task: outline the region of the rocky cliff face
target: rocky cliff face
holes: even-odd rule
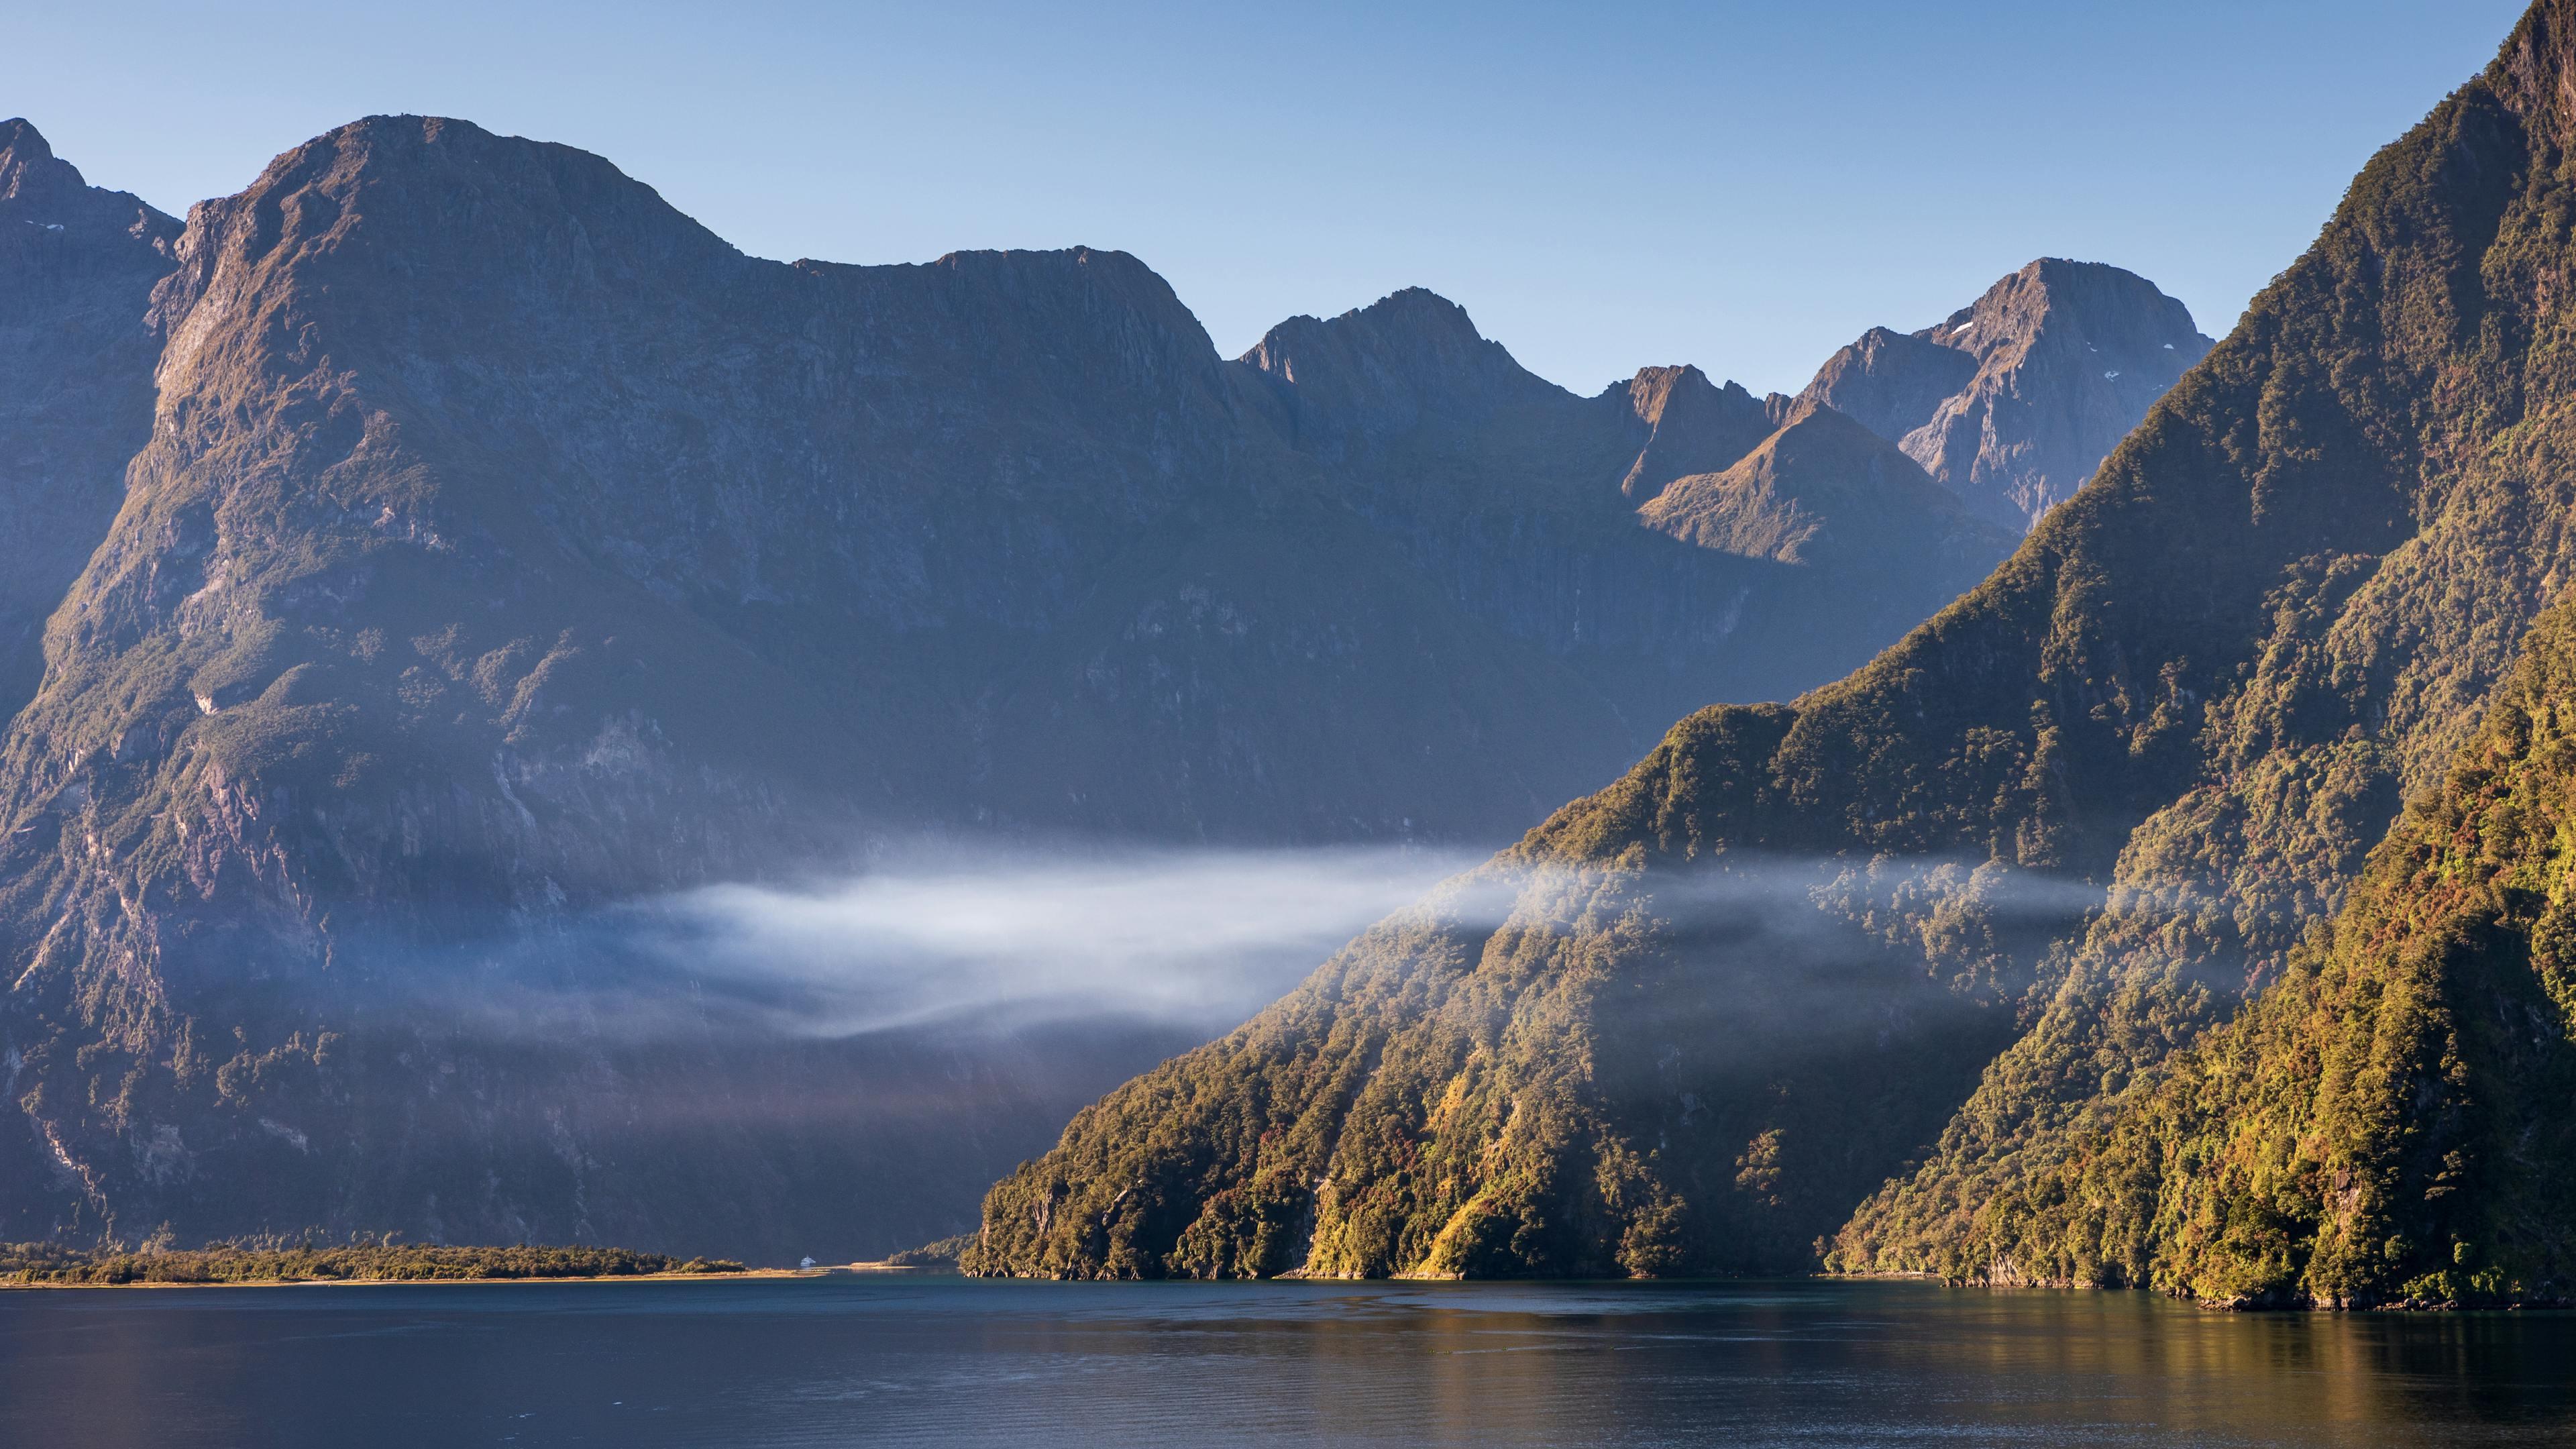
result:
[[[1720,471],[1741,459],[1787,422],[1788,400],[1776,394],[1758,401],[1735,382],[1713,387],[1696,367],[1685,366],[1643,369],[1626,388],[1631,413],[1649,428],[1645,442],[1621,483],[1622,495],[1642,509],[1651,504],[1674,479]]]
[[[594,1238],[756,1255],[876,1251],[955,1227],[975,1184],[1034,1146],[1073,1100],[1181,1043],[1127,1024],[1048,1051],[961,1028],[782,1046],[635,957],[585,945],[584,923],[617,903],[704,883],[857,869],[888,833],[923,829],[1274,842],[1501,839],[1619,768],[1672,715],[1711,698],[1792,695],[1913,625],[1985,566],[1959,551],[1869,558],[1867,588],[1827,553],[1707,547],[1639,519],[1639,502],[1749,457],[1784,421],[1777,406],[1670,368],[1582,399],[1525,374],[1448,304],[1417,292],[1343,318],[1289,322],[1244,361],[1224,361],[1160,278],[1120,253],[966,253],[916,267],[748,259],[597,157],[433,118],[371,118],[283,154],[243,193],[196,206],[183,226],[81,182],[21,123],[0,166],[5,505],[41,536],[0,601],[47,626],[42,682],[24,650],[0,765],[0,942],[8,954],[5,1233],[392,1229],[453,1239]],[[1880,508],[1888,477],[1765,480],[1839,538],[1838,510]],[[572,1002],[659,1001],[653,1033]]]
[[[2102,264],[2043,259],[2026,266],[1935,327],[1907,335],[1876,328],[1829,360],[1801,396],[1843,411],[1901,448],[1984,518],[2024,531],[2081,485],[2172,384],[2207,353],[2212,342],[2197,332],[2187,308],[2135,274]]]
[[[158,342],[147,319],[152,289],[170,269],[179,224],[127,194],[90,188],[72,165],[55,157],[41,135],[23,119],[0,122],[0,275],[9,279],[0,293],[0,529],[11,541],[11,566],[0,578],[0,708],[13,713],[34,693],[43,665],[43,627],[104,532],[122,497],[124,466],[149,436],[152,408],[150,373]]]

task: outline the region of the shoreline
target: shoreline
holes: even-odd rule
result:
[[[1392,1275],[1382,1278],[1331,1278],[1284,1273],[1270,1282],[1303,1284],[1474,1285],[1585,1284],[1737,1284],[1765,1282],[1909,1281],[1985,1293],[2148,1293],[2214,1313],[2260,1315],[2421,1315],[2568,1312],[2576,1303],[2549,1301],[2484,1304],[2389,1303],[2366,1306],[2284,1303],[2221,1302],[2139,1288],[2072,1284],[1959,1283],[1926,1273],[1879,1271],[1863,1273],[1672,1279],[1470,1279],[1455,1275]],[[19,1291],[163,1290],[370,1287],[474,1287],[671,1282],[708,1283],[822,1278],[836,1274],[879,1277],[962,1277],[953,1266],[909,1264],[872,1260],[798,1268],[753,1268],[728,1273],[678,1272],[557,1276],[248,1279],[223,1281],[29,1282],[0,1278],[0,1293]],[[1066,1282],[1078,1280],[1023,1279],[1018,1282]]]
[[[762,1268],[724,1273],[689,1273],[607,1274],[567,1276],[404,1277],[396,1278],[267,1278],[211,1281],[136,1280],[124,1282],[59,1282],[0,1279],[0,1291],[88,1291],[300,1288],[304,1287],[404,1287],[554,1285],[665,1282],[736,1282],[753,1279],[787,1279],[821,1277],[835,1269],[819,1267],[813,1269],[789,1268]]]

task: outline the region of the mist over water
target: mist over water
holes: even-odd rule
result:
[[[443,940],[342,939],[330,977],[334,1064],[371,1089],[276,1120],[316,1144],[402,1133],[412,1157],[454,1177],[544,1182],[572,1138],[584,1162],[586,1206],[529,1196],[554,1233],[769,1262],[869,1258],[970,1228],[989,1184],[1054,1144],[1072,1114],[1138,1073],[1223,1035],[1290,991],[1364,932],[1368,972],[1455,968],[1479,958],[1494,930],[1592,935],[1644,989],[1604,999],[1604,1011],[1645,1013],[1653,1034],[1710,1072],[1791,1070],[1899,1022],[1920,1034],[1984,1029],[1980,1005],[2026,978],[1931,968],[1923,941],[1970,937],[2033,960],[2027,941],[2076,928],[2103,896],[2087,885],[1964,861],[1744,857],[1643,871],[1394,848],[1190,849],[934,842],[877,849],[862,870],[798,880],[723,883],[582,910],[464,918]],[[719,1203],[685,1238],[629,1205],[704,1187]],[[738,1164],[741,1182],[672,1175],[700,1159]],[[371,1106],[425,1081],[425,1103],[393,1118]],[[1529,960],[1526,940],[1499,949]]]
[[[415,971],[400,966],[409,948],[373,952],[409,1008],[437,1010],[475,1036],[582,1036],[643,1042],[707,1033],[824,1040],[920,1030],[994,1037],[1105,1020],[1213,1037],[1277,999],[1373,924],[1393,918],[1482,932],[1506,926],[1571,931],[1585,914],[1636,911],[1723,978],[1729,959],[1760,959],[1776,992],[1809,971],[1816,993],[1841,990],[1846,968],[1875,960],[1902,922],[1973,915],[1984,929],[2009,934],[2071,930],[2105,902],[2099,886],[1959,860],[1748,857],[1644,872],[1509,862],[1463,851],[1413,847],[1197,848],[1073,845],[1004,848],[933,842],[883,848],[863,873],[785,883],[722,883],[618,904],[541,926],[491,932]]]
[[[699,889],[627,909],[611,922],[677,973],[769,1001],[773,1026],[803,1034],[842,1035],[961,1019],[1000,1027],[1102,1014],[1222,1029],[1276,997],[1357,933],[1475,862],[1474,855],[1395,848],[1125,850],[1089,855],[948,852],[899,862],[854,879],[795,888],[732,884]]]
[[[1004,848],[928,842],[881,849],[864,872],[785,883],[723,883],[629,901],[551,921],[512,920],[472,930],[452,949],[378,940],[344,950],[409,1012],[430,1012],[471,1036],[653,1040],[719,1034],[830,1040],[893,1032],[1004,1036],[1098,1020],[1211,1035],[1231,1027],[1289,989],[1353,937],[1479,862],[1481,853],[1398,847],[1172,849],[1089,844]],[[1489,886],[1474,913],[1499,919],[1509,892]]]

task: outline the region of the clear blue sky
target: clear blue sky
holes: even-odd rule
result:
[[[598,151],[752,254],[862,262],[924,260],[954,248],[1089,245],[1129,249],[1165,274],[1229,355],[1284,315],[1338,312],[1415,283],[1451,296],[1533,370],[1588,392],[1645,364],[1691,361],[1760,389],[1794,390],[1830,351],[1871,324],[1924,327],[2030,257],[2053,253],[2128,265],[2182,298],[2214,334],[2309,241],[2359,164],[2492,58],[2523,0],[2002,0],[1592,4],[718,3],[142,4],[17,5],[0,63],[0,115],[24,113],[97,183],[133,190],[168,210],[241,187],[275,152],[366,112],[432,112]]]

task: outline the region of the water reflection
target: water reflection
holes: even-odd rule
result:
[[[1911,1283],[1720,1285],[1057,1285],[842,1278],[747,1283],[0,1293],[0,1443],[84,1445],[1294,1445],[2434,1445],[2490,1446],[2576,1442],[2576,1319],[2565,1315],[2223,1316],[2137,1294],[1967,1292]]]

